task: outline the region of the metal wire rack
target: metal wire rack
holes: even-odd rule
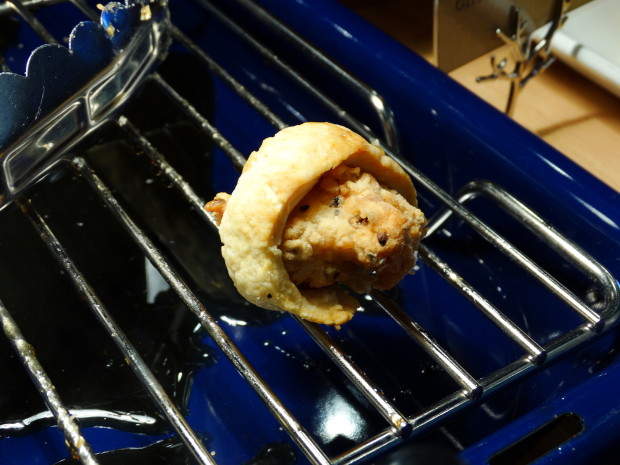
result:
[[[304,77],[278,58],[217,7],[205,0],[195,0],[198,7],[204,8],[336,115],[344,118],[345,123],[368,139],[382,143],[388,153],[398,161],[412,177],[417,187],[443,204],[444,210],[432,220],[428,235],[434,235],[450,217],[457,217],[537,280],[581,318],[582,324],[545,345],[539,344],[482,294],[469,284],[424,243],[420,249],[420,258],[455,288],[522,350],[522,356],[512,363],[483,378],[477,378],[461,366],[455,357],[438,344],[432,335],[393,301],[381,293],[365,296],[374,301],[453,378],[456,387],[453,393],[434,405],[425,407],[412,416],[405,416],[382,392],[380,382],[369,378],[338,343],[321,327],[294,317],[307,333],[359,390],[385,420],[385,429],[375,437],[335,457],[328,457],[318,443],[278,397],[201,302],[157,246],[124,208],[111,190],[83,157],[75,157],[61,161],[80,174],[174,290],[299,447],[310,463],[346,465],[360,463],[414,435],[418,435],[453,418],[463,409],[545,367],[571,349],[583,344],[610,327],[618,317],[618,285],[612,275],[578,246],[551,227],[546,221],[499,186],[483,181],[471,182],[456,199],[398,155],[397,136],[392,115],[387,104],[378,93],[348,73],[278,20],[250,0],[233,0],[255,19],[293,43],[304,55],[318,63],[364,98],[375,110],[382,125],[382,136],[377,138],[366,124],[355,119],[341,106],[317,90]],[[22,210],[68,277],[125,357],[127,362],[198,463],[213,465],[216,461],[180,412],[58,239],[42,214],[32,207],[28,196],[17,200]],[[602,290],[602,297],[596,308],[581,299],[468,209],[466,203],[479,196],[489,198],[567,260],[579,271],[591,277]],[[66,437],[70,452],[85,464],[97,464],[98,460],[54,386],[34,354],[34,348],[25,341],[7,308],[0,304],[0,315],[5,333]],[[215,228],[213,220],[203,209],[205,201],[125,115],[113,122],[159,169],[182,194],[198,216]],[[173,38],[201,61],[277,129],[286,127],[284,122],[179,29],[173,26]],[[221,149],[241,168],[245,157],[218,130],[210,121],[180,95],[163,77],[156,73],[150,79]],[[46,43],[57,41],[30,12],[31,8],[59,2],[40,0],[11,0],[0,4],[0,14],[17,13]],[[89,18],[96,19],[94,11],[81,0],[69,0]]]

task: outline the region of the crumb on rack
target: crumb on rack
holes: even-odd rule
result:
[[[149,5],[145,5],[141,7],[140,12],[140,20],[143,21],[147,21],[151,19],[152,15],[151,10]]]
[[[206,211],[211,213],[215,220],[217,225],[219,226],[225,211],[228,199],[230,198],[230,194],[224,193],[218,193],[214,198],[214,199],[206,203],[204,207]]]

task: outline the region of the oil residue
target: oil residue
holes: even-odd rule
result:
[[[130,463],[134,465],[189,465],[195,462],[188,449],[177,439],[171,438],[156,442],[146,447],[122,449],[96,454],[96,458],[101,465],[117,465]],[[297,459],[291,444],[275,442],[264,446],[255,457],[248,461],[242,465],[293,465]],[[74,465],[75,460],[68,458],[55,463],[54,465]]]
[[[167,439],[142,448],[120,449],[95,455],[100,465],[114,465],[131,463],[133,465],[188,465],[194,463],[191,455],[180,441],[173,439]],[[72,465],[76,462],[71,458],[67,458],[53,465]]]
[[[150,398],[121,353],[69,279],[20,209],[10,206],[2,211],[2,228],[0,232],[0,296],[29,342],[67,407],[79,418],[82,427],[101,426],[148,434],[167,434],[171,428]],[[111,315],[145,361],[175,405],[185,414],[194,372],[215,362],[214,349],[204,344],[205,335],[196,318],[155,270],[133,239],[96,196],[85,180],[71,170],[60,167],[32,195],[32,209],[40,213]],[[164,253],[168,262],[217,319],[241,325],[266,325],[281,316],[276,312],[249,310],[231,283],[221,258],[219,238],[190,206],[182,195],[164,182],[165,178],[120,128],[107,126],[85,143],[84,156],[138,224]],[[156,102],[160,111],[165,99],[152,94],[147,85],[141,103],[127,109],[128,118],[161,150],[175,155],[169,159],[189,183],[199,187],[198,194],[208,199],[205,180],[211,177],[210,142],[177,112],[149,111],[148,102]],[[0,370],[12,381],[0,383],[0,437],[27,434],[53,424],[54,420],[6,339],[0,336]]]
[[[82,427],[101,426],[156,435],[168,433],[170,428],[121,353],[22,212],[13,206],[3,209],[0,236],[0,296],[27,339],[67,407],[77,416]],[[197,325],[198,321],[150,264],[141,249],[81,177],[61,165],[32,193],[32,208],[41,214],[102,302],[154,374],[175,405],[185,414],[194,372],[214,362],[214,349],[203,345],[204,333]],[[277,312],[249,310],[230,281],[221,257],[219,238],[176,189],[172,189],[159,168],[122,128],[106,125],[76,150],[95,170],[130,215],[146,233],[214,317],[230,325],[265,325],[280,317]],[[212,142],[154,85],[148,84],[139,100],[125,108],[125,115],[171,163],[203,199],[213,195],[207,182],[212,176]],[[0,370],[10,382],[0,383],[0,436],[24,435],[55,423],[6,339],[0,336]],[[183,77],[178,72],[180,56],[171,54],[161,70],[173,82],[185,79],[192,81],[178,83],[192,95],[192,103],[204,114],[209,114],[212,102],[207,78]]]
[[[0,233],[0,296],[30,344],[35,348],[37,357],[54,384],[64,403],[84,426],[103,426],[150,434],[163,434],[171,430],[169,425],[151,399],[108,333],[97,320],[92,310],[25,217],[19,209],[11,207],[4,212],[4,225]],[[213,352],[202,344],[204,336],[196,318],[162,279],[153,279],[153,270],[138,247],[104,208],[83,190],[84,180],[65,177],[53,183],[53,189],[44,189],[33,198],[33,207],[43,216],[100,300],[181,411],[186,409],[193,372],[214,362]],[[25,434],[55,423],[6,339],[0,337],[0,368],[12,381],[0,383],[0,436]]]

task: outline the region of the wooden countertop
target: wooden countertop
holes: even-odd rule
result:
[[[620,99],[595,84],[564,64],[558,61],[545,72],[531,80],[522,91],[515,107],[514,120],[543,139],[616,190],[620,192]],[[413,1],[409,0],[343,0],[341,1],[427,59],[432,60],[432,0]],[[450,76],[491,104],[503,110],[508,96],[508,81],[498,81],[477,83],[475,77],[491,73],[490,55],[479,58],[449,73]],[[501,57],[501,49],[493,53]]]

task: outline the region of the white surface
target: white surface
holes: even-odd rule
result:
[[[554,55],[564,62],[620,97],[620,0],[595,0],[569,13],[565,26],[556,32],[552,41],[551,48]],[[544,36],[546,28],[542,28],[534,33],[534,38],[538,39]]]

